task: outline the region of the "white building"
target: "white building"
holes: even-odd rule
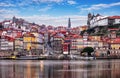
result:
[[[98,26],[106,26],[111,25],[120,24],[120,16],[102,16],[98,14],[96,16],[91,14],[89,14],[88,20],[88,24],[90,28]]]

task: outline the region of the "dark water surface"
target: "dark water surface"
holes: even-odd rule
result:
[[[0,60],[0,78],[120,78],[120,60],[102,60],[86,61],[66,61],[68,60],[60,61],[51,61],[45,60],[47,61],[33,60]]]

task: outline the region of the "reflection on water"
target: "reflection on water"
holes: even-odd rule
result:
[[[31,60],[0,60],[0,78],[120,78],[120,60],[107,60],[101,61],[103,60],[86,61],[66,61],[68,60],[62,61],[47,61]]]

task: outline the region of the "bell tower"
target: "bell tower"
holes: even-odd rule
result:
[[[69,17],[68,22],[68,28],[71,28],[71,21]]]

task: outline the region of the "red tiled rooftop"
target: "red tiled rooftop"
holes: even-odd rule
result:
[[[54,36],[54,38],[63,38],[60,36]]]
[[[76,38],[82,38],[82,36],[78,35],[74,35],[71,37]]]
[[[110,28],[107,30],[120,30],[117,28]]]
[[[62,30],[58,32],[65,34],[66,34],[67,31],[65,30]]]
[[[120,19],[120,16],[110,16],[107,18],[112,19]]]
[[[4,20],[3,22],[5,23],[6,22],[10,22],[10,20]]]
[[[15,38],[19,38],[22,37],[22,32],[18,32],[16,33],[17,35],[16,34]]]
[[[30,32],[28,32],[23,35],[24,36],[31,37],[35,37],[33,33],[32,35]]]
[[[6,39],[11,42],[13,42],[15,39],[13,37],[5,36],[5,40]]]
[[[111,43],[120,43],[120,38],[116,38],[116,39],[111,40]]]

